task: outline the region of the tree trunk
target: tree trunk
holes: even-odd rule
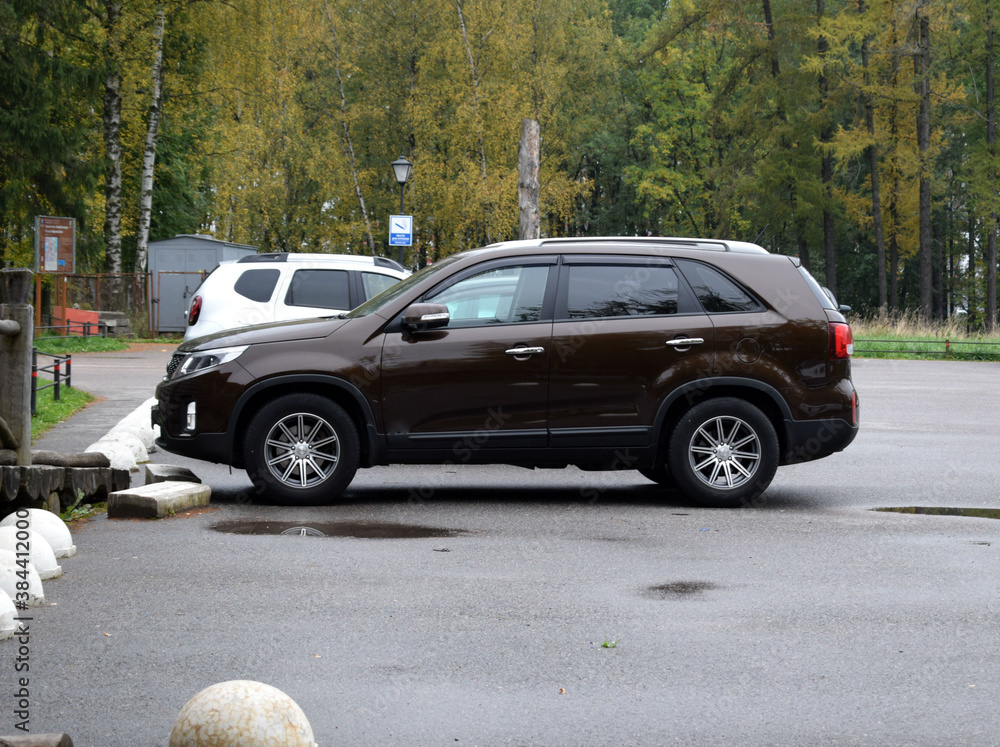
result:
[[[340,97],[341,122],[343,131],[343,139],[342,148],[348,160],[350,166],[355,194],[359,204],[365,226],[367,239],[372,256],[376,255],[375,243],[372,231],[371,224],[359,179],[355,153],[349,125],[345,90],[341,73],[340,48],[335,22],[328,1],[325,6],[333,39],[333,50],[335,54],[335,69]]]
[[[540,163],[540,132],[539,121],[532,119],[523,119],[518,160],[519,178],[518,190],[519,204],[519,239],[536,239],[540,237],[539,177]]]
[[[163,71],[163,46],[165,23],[165,11],[163,5],[158,5],[156,13],[155,42],[154,58],[152,69],[152,88],[142,170],[139,219],[135,265],[135,273],[146,273],[147,263],[148,243],[151,219],[151,211],[158,131],[161,117],[161,106]]]
[[[914,60],[919,106],[917,122],[917,135],[919,154],[919,266],[920,314],[925,320],[932,317],[932,246],[931,201],[930,126],[930,31],[929,20],[926,10],[929,0],[920,0],[915,13],[917,44],[917,53]],[[921,15],[921,8],[926,11]]]
[[[873,144],[866,148],[866,157],[870,172],[872,199],[872,215],[876,246],[877,269],[879,300],[880,309],[886,309],[888,300],[887,294],[886,253],[881,211],[880,177],[879,172],[879,153],[875,141],[875,131],[874,108],[870,91],[870,74],[869,70],[870,38],[866,36],[862,41],[861,52],[862,64],[864,71],[864,90],[863,97],[866,127]],[[859,0],[859,13],[868,12],[863,0]]]
[[[117,0],[105,0],[105,29],[107,36],[104,59],[106,67],[103,102],[103,126],[106,158],[104,239],[106,252],[105,265],[109,272],[118,273],[122,271],[121,258],[122,162],[121,135],[121,89],[119,24],[121,7]]]
[[[827,110],[828,104],[828,82],[823,68],[821,68],[819,79],[820,107],[823,112],[824,120],[820,134],[822,154],[821,169],[823,212],[823,227],[825,258],[825,275],[826,285],[836,296],[837,290],[836,251],[833,218],[831,207],[833,198],[832,191],[833,157],[829,147],[832,134]],[[820,34],[817,41],[817,50],[821,63],[825,62],[828,46],[825,36]],[[825,0],[817,0],[817,25],[821,24],[825,11]]]
[[[994,32],[992,10],[992,6],[988,1],[986,12],[986,100],[987,122],[987,142],[990,161],[994,168],[994,189],[1000,180],[1000,176],[996,172],[997,155],[996,148],[996,123],[994,66],[995,68],[994,47]],[[994,208],[987,223],[986,277],[987,289],[986,298],[987,328],[991,333],[997,329],[997,261],[998,213]]]

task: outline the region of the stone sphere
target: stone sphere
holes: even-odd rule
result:
[[[242,747],[272,747],[277,744],[286,747],[316,747],[311,727],[301,708],[286,694],[274,687],[254,681],[234,680],[209,686],[190,699],[181,710],[170,735],[169,747],[228,747],[236,744]]]
[[[29,561],[26,574],[22,566],[18,565],[16,554],[12,551],[0,549],[0,590],[4,590],[11,599],[16,599],[18,581],[27,581],[28,587],[26,592],[28,596],[27,601],[28,606],[39,606],[44,603],[44,594],[42,581],[35,567]],[[22,575],[28,575],[26,580]]]
[[[42,534],[30,529],[22,531],[11,525],[0,527],[0,549],[10,550],[16,553],[19,545],[19,532],[26,532],[28,545],[30,550],[29,559],[34,566],[42,580],[57,578],[63,574],[62,568],[57,563],[52,548]]]
[[[76,552],[76,548],[73,543],[71,534],[65,522],[56,514],[44,509],[30,508],[26,510],[29,515],[30,528],[43,536],[48,542],[51,547],[56,558],[72,557]],[[7,516],[0,522],[0,526],[14,526],[19,518],[16,513]]]

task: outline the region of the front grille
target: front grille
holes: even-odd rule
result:
[[[171,378],[178,367],[186,356],[184,353],[174,353],[167,367],[167,379]]]

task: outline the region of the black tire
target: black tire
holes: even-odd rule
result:
[[[244,442],[244,460],[247,471],[258,492],[269,500],[288,505],[313,505],[335,501],[341,496],[355,475],[359,461],[359,440],[357,426],[341,407],[325,397],[314,394],[289,394],[273,400],[260,409],[251,420]]]
[[[702,505],[714,507],[740,507],[752,505],[770,484],[778,467],[779,443],[773,424],[759,408],[741,399],[724,397],[704,402],[694,407],[679,420],[670,438],[668,455],[670,470],[681,490]]]

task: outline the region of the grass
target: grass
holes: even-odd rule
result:
[[[56,402],[54,398],[54,387],[38,391],[36,397],[36,414],[32,417],[31,428],[32,441],[37,439],[40,435],[85,407],[94,400],[94,396],[80,390],[62,385],[60,389],[60,401]],[[38,381],[39,387],[49,383],[50,381],[39,376]]]
[[[882,312],[870,317],[850,319],[855,342],[854,357],[859,358],[929,359],[989,361],[1000,361],[1000,334],[987,334],[977,330],[968,330],[962,317],[953,317],[945,321],[924,322],[915,314],[892,315]]]
[[[62,355],[66,354],[90,352],[112,352],[128,350],[130,345],[134,343],[153,343],[168,346],[177,346],[181,343],[181,338],[124,338],[91,336],[87,337],[73,336],[45,335],[34,339],[34,347],[43,352]]]

